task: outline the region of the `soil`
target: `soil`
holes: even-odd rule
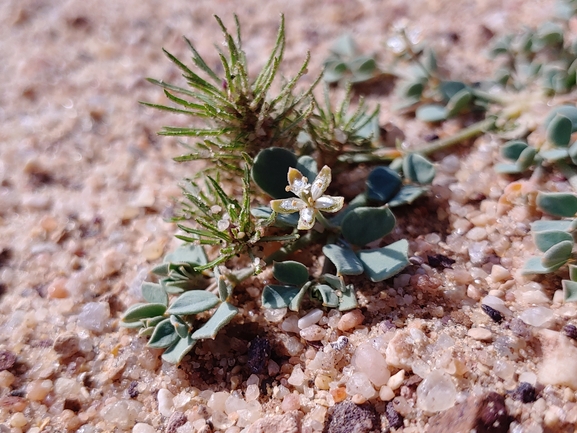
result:
[[[445,425],[451,405],[473,406],[472,419],[486,419],[484,397],[499,398],[511,433],[573,432],[577,417],[577,349],[573,344],[577,311],[573,304],[563,303],[559,275],[529,279],[518,271],[535,251],[528,225],[542,214],[506,188],[514,179],[494,174],[500,141],[488,134],[452,151],[434,155],[439,173],[427,197],[397,213],[398,227],[385,241],[409,239],[412,264],[396,278],[376,284],[355,276],[362,320],[356,327],[343,331],[337,326],[342,314],[325,311],[319,323],[324,338],[315,342],[280,328],[291,314],[265,315],[259,305],[263,278],[245,283],[241,316],[214,340],[198,345],[179,367],[160,361],[160,352],[146,348],[146,339],[118,325],[123,310],[140,300],[140,286],[151,268],[179,244],[173,237],[176,227],[167,220],[174,214],[180,180],[198,170],[194,163],[178,164],[171,159],[183,152],[176,139],[156,136],[163,125],[186,125],[187,119],[142,106],[137,101],[166,102],[160,89],[146,82],[145,76],[178,83],[179,71],[162,53],[162,46],[179,58],[189,59],[183,35],[188,37],[210,65],[217,65],[222,35],[212,15],[218,14],[231,29],[235,12],[242,25],[244,48],[254,73],[263,65],[275,39],[281,12],[285,14],[287,41],[282,73],[292,76],[309,50],[313,58],[304,82],[314,79],[333,41],[344,32],[352,34],[362,50],[384,60],[387,40],[395,25],[406,25],[436,49],[442,71],[451,77],[475,81],[487,78],[496,68],[484,53],[492,37],[542,23],[554,13],[552,0],[418,1],[268,1],[74,1],[4,0],[0,5],[0,69],[4,84],[0,95],[0,432],[221,432],[285,431],[271,421],[275,415],[288,426],[286,432],[344,431],[336,420],[349,418],[340,401],[352,401],[362,406],[358,430],[422,432]],[[445,136],[466,125],[453,121],[432,127],[392,110],[397,96],[385,90],[366,95],[370,104],[381,103],[381,123],[401,129],[409,146],[418,146],[434,136]],[[352,355],[368,340],[383,354],[395,379],[375,389],[372,398],[352,391]],[[450,381],[455,391],[433,388],[430,392],[453,403],[447,407],[427,406],[419,393],[439,375],[442,371],[441,387]],[[254,374],[248,349],[259,335],[273,347]],[[563,178],[555,175],[542,187],[562,192],[570,189]],[[339,356],[329,346],[343,336],[349,340]],[[332,367],[317,368],[322,353],[331,353]],[[537,326],[531,318],[539,313],[548,317]],[[362,430],[363,416],[371,418],[369,430]]]

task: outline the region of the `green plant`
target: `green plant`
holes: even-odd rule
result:
[[[320,107],[312,93],[315,83],[297,97],[292,94],[296,83],[307,67],[308,57],[296,78],[284,83],[276,97],[268,94],[276,75],[284,48],[284,24],[282,20],[274,49],[266,65],[253,81],[249,78],[246,57],[242,51],[239,25],[235,41],[218,18],[226,40],[227,54],[220,53],[224,77],[211,70],[189,42],[194,64],[207,78],[202,78],[169,53],[169,58],[182,70],[191,90],[151,80],[163,88],[168,99],[180,107],[146,104],[153,107],[188,115],[205,123],[205,127],[164,128],[160,134],[197,137],[198,141],[189,146],[191,152],[176,161],[203,160],[207,166],[200,174],[185,181],[180,211],[175,219],[181,232],[175,236],[185,243],[165,258],[163,263],[152,270],[153,281],[142,284],[143,302],[130,307],[121,318],[124,327],[139,329],[140,335],[149,337],[148,347],[164,349],[163,360],[178,364],[199,340],[213,338],[239,311],[234,290],[243,280],[258,274],[269,264],[279,284],[267,284],[263,290],[261,300],[264,308],[290,308],[297,311],[306,297],[328,308],[351,309],[357,306],[355,288],[346,281],[347,276],[365,274],[373,281],[381,281],[394,275],[408,265],[408,241],[400,240],[384,246],[375,244],[394,230],[396,221],[389,207],[411,203],[426,191],[435,174],[434,165],[421,155],[405,153],[389,167],[377,166],[369,173],[365,191],[345,206],[343,197],[324,195],[331,181],[331,170],[327,164],[318,172],[317,159],[337,164],[348,162],[350,156],[369,155],[378,149],[378,107],[370,113],[362,100],[350,114],[351,97],[350,85],[342,102],[335,111],[330,102],[329,89],[325,86],[324,107]],[[299,251],[317,246],[328,259],[321,275],[314,276],[297,260]],[[322,212],[335,214],[329,220]]]
[[[189,40],[185,39],[193,55],[192,60],[199,73],[195,72],[169,52],[164,50],[169,59],[181,70],[190,89],[149,78],[150,82],[163,88],[166,96],[176,106],[142,103],[148,106],[190,116],[204,126],[180,127],[165,127],[159,134],[182,137],[196,137],[200,139],[191,144],[184,144],[191,152],[175,159],[178,161],[201,160],[210,161],[211,167],[238,174],[242,174],[243,152],[253,157],[262,149],[272,146],[291,148],[302,124],[310,115],[313,109],[311,93],[319,78],[306,90],[297,95],[293,94],[297,82],[307,70],[310,57],[309,53],[296,76],[290,80],[283,82],[280,92],[271,98],[269,92],[279,70],[284,51],[285,41],[284,19],[281,15],[281,22],[274,48],[263,68],[254,80],[250,79],[246,56],[242,49],[240,26],[235,15],[237,30],[235,40],[219,18],[215,17],[224,34],[227,52],[218,52],[224,73],[222,77],[208,65]]]
[[[330,50],[330,53],[324,63],[325,68],[323,74],[323,80],[329,83],[345,83],[347,82],[355,84],[365,82],[374,78],[381,74],[373,57],[362,54],[352,37],[348,34],[344,34],[336,40]]]

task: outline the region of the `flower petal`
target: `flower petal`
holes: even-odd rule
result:
[[[269,203],[272,210],[279,213],[288,214],[296,212],[301,210],[306,207],[306,203],[298,198],[286,198],[288,199],[273,200]]]
[[[321,211],[326,212],[332,213],[336,212],[342,208],[344,203],[344,197],[336,196],[332,196],[324,195],[315,201],[315,208]]]
[[[331,169],[325,165],[321,170],[315,179],[312,185],[311,190],[311,195],[312,199],[316,201],[319,197],[320,198],[327,188],[331,181]]]
[[[314,224],[315,220],[315,215],[316,211],[314,208],[306,207],[300,211],[300,217],[298,222],[297,229],[302,230],[308,230],[312,228]]]
[[[307,177],[304,177],[300,171],[296,169],[291,167],[288,172],[287,176],[289,185],[286,190],[291,192],[300,197],[303,191],[309,186]]]

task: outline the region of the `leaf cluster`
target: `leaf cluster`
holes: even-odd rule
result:
[[[334,43],[330,50],[330,53],[324,62],[323,80],[328,83],[349,83],[356,84],[368,81],[374,78],[380,74],[376,61],[373,57],[362,54],[350,34],[343,34]]]
[[[121,318],[123,327],[139,329],[139,335],[150,337],[146,346],[165,350],[161,358],[168,362],[177,363],[193,348],[197,341],[215,337],[220,329],[230,322],[239,310],[229,302],[233,287],[214,268],[218,289],[218,296],[208,290],[203,290],[206,286],[199,279],[195,267],[206,264],[206,256],[201,246],[188,245],[180,248],[166,257],[164,263],[152,271],[161,278],[159,283],[145,282],[141,288],[145,303],[138,303],[128,308]],[[199,313],[212,313],[207,321],[198,318]],[[178,296],[169,302],[173,294]]]
[[[570,105],[562,105],[554,108],[545,121],[546,141],[537,148],[529,144],[524,140],[512,140],[505,143],[501,149],[501,156],[511,162],[495,164],[495,169],[498,173],[509,174],[518,174],[526,171],[533,167],[544,165],[553,165],[563,168],[577,165],[577,142],[572,143],[572,135],[577,129],[577,108]]]

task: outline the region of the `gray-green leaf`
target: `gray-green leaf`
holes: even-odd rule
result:
[[[547,129],[547,136],[550,142],[557,146],[562,147],[567,147],[570,142],[572,131],[573,126],[571,120],[561,114],[557,114],[551,121]]]
[[[335,292],[333,288],[328,285],[323,284],[315,285],[313,290],[316,291],[322,300],[322,305],[327,307],[334,308],[339,305],[339,298]]]
[[[167,311],[168,314],[174,314],[185,315],[196,314],[211,309],[219,303],[219,298],[212,293],[202,290],[193,290],[181,294],[172,304]]]
[[[161,316],[165,313],[166,309],[166,305],[162,304],[150,303],[140,303],[132,306],[127,309],[122,318],[123,322],[132,322],[139,321],[140,319],[153,318],[151,317]]]
[[[419,154],[410,153],[403,158],[403,170],[404,176],[412,182],[422,184],[430,184],[433,180],[435,176],[435,169],[434,164],[425,157]]]
[[[388,207],[384,206],[379,208],[363,207],[356,208],[347,214],[342,223],[342,236],[349,242],[356,245],[365,245],[390,233],[394,228],[396,221],[394,216]]]
[[[168,295],[165,289],[159,284],[148,282],[144,282],[141,287],[141,290],[143,297],[147,302],[152,303],[168,305]]]
[[[286,284],[297,286],[301,286],[309,279],[308,268],[301,263],[294,261],[285,261],[283,262],[275,262],[273,266],[273,276],[280,282]]]
[[[567,241],[562,241],[548,249],[543,256],[542,261],[544,267],[549,268],[559,267],[566,263],[571,256],[572,251],[574,242],[571,240],[565,240]]]
[[[276,309],[288,307],[292,300],[298,295],[300,288],[294,286],[276,285],[266,285],[263,290],[261,297],[263,307],[268,308]]]
[[[564,300],[567,302],[576,302],[577,300],[577,282],[568,280],[562,280],[562,284],[564,296]]]
[[[563,241],[573,241],[572,235],[566,231],[542,231],[540,232],[534,232],[533,236],[535,244],[541,252],[545,252],[555,245]]]
[[[354,251],[349,248],[344,247],[334,244],[328,244],[323,247],[323,252],[328,259],[335,265],[338,274],[343,275],[359,275],[363,273],[363,268],[362,264],[359,260]]]
[[[179,336],[175,328],[171,322],[170,318],[167,318],[156,325],[150,339],[147,344],[150,348],[166,348],[172,345],[175,341],[179,339]]]
[[[370,250],[362,250],[357,253],[366,273],[373,282],[382,281],[395,275],[409,265],[408,254],[408,241],[403,239],[382,248]]]
[[[577,212],[577,196],[570,193],[551,193],[539,192],[536,201],[537,206],[542,210],[552,215],[563,217],[573,217]]]
[[[447,119],[448,111],[444,106],[436,104],[421,105],[416,111],[416,116],[419,120],[432,123],[442,121]]]
[[[191,337],[196,340],[214,338],[223,327],[231,321],[234,316],[238,313],[238,308],[227,302],[223,302],[218,308],[210,319],[200,328],[193,333]]]
[[[180,338],[176,341],[170,347],[165,350],[162,356],[162,359],[167,362],[174,364],[179,364],[186,354],[193,348],[197,341],[191,338],[191,336],[187,336],[186,338]]]

